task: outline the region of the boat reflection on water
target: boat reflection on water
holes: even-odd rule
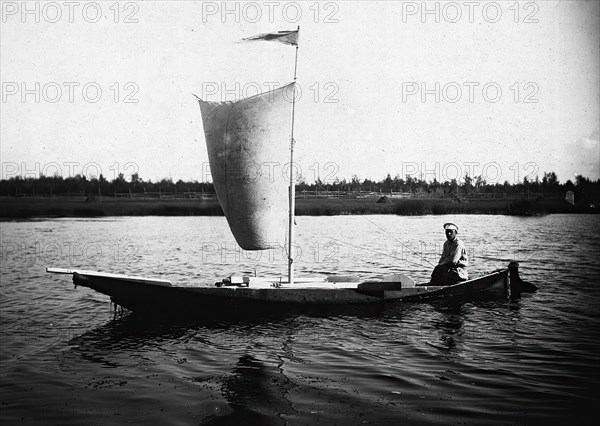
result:
[[[232,411],[228,414],[210,416],[201,425],[283,425],[287,423],[281,416],[297,413],[292,404],[287,398],[287,394],[294,384],[285,375],[279,366],[268,366],[250,354],[245,354],[240,357],[229,378],[225,380],[222,386],[222,392],[228,403],[229,407]]]
[[[467,386],[466,393],[473,398],[480,388],[463,383],[472,373],[477,380],[489,380],[485,361],[499,353],[487,354],[476,370],[467,374],[462,368],[465,355],[480,345],[482,350],[500,337],[507,337],[510,351],[514,320],[520,309],[506,309],[508,301],[459,303],[397,303],[376,312],[356,312],[352,315],[293,315],[225,320],[153,321],[143,316],[130,313],[69,339],[70,350],[63,356],[61,369],[76,377],[87,377],[75,404],[84,406],[95,400],[109,404],[118,392],[126,403],[113,403],[116,419],[138,420],[152,417],[161,422],[207,425],[282,425],[293,420],[309,424],[320,418],[350,423],[365,414],[383,424],[395,418],[420,425],[419,412],[426,410],[440,411],[452,418],[475,415],[465,399],[463,408],[441,407],[426,399],[429,393],[415,389],[415,382],[422,383],[422,389],[439,389],[452,393],[455,386]],[[160,397],[147,400],[137,395],[144,389],[160,390]],[[357,354],[360,362],[348,363],[347,351]],[[477,335],[471,324],[482,324],[483,330]]]
[[[169,383],[177,383],[175,392],[166,392],[159,404],[161,413],[173,421],[173,411],[181,411],[183,407],[195,406],[194,418],[199,418],[202,425],[277,425],[286,423],[282,416],[297,413],[286,396],[294,385],[284,372],[284,359],[295,359],[291,349],[295,327],[293,319],[269,320],[262,318],[226,322],[220,321],[153,322],[142,316],[127,314],[72,338],[67,342],[70,349],[61,359],[61,368],[81,376],[95,366],[103,372],[84,385],[79,398],[92,399],[85,390],[107,392],[114,388],[128,392],[128,388],[162,387],[166,390]],[[113,407],[118,418],[141,418],[133,407],[121,406],[116,402]],[[254,345],[261,339],[274,346],[266,354]],[[242,353],[233,367],[228,367],[235,353]]]
[[[449,350],[457,349],[457,346],[461,343],[464,332],[463,326],[465,321],[465,316],[469,311],[460,305],[449,305],[447,306],[438,306],[435,310],[438,315],[433,319],[431,325],[439,333],[439,341],[432,345],[439,347],[438,345]]]

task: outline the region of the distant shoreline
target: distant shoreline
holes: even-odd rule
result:
[[[383,203],[377,203],[377,199],[296,199],[296,216],[364,215],[369,214],[421,215],[465,214],[487,214],[520,215],[525,216],[558,213],[597,213],[598,209],[587,206],[574,206],[559,198],[537,198],[517,199],[478,199],[474,200],[446,199],[396,199]],[[164,199],[144,200],[126,199],[98,201],[91,201],[76,197],[66,198],[34,198],[0,197],[0,220],[45,218],[81,217],[139,216],[223,216],[222,210],[216,199]]]

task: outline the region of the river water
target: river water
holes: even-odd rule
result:
[[[470,275],[479,275],[519,260],[522,278],[539,286],[538,292],[514,301],[474,301],[457,304],[398,303],[368,311],[349,310],[333,315],[300,314],[181,322],[155,321],[129,314],[114,315],[108,297],[86,288],[74,289],[69,276],[45,274],[46,266],[79,268],[166,278],[182,285],[208,285],[234,272],[269,275],[286,272],[285,251],[245,252],[238,250],[223,217],[138,217],[1,222],[2,255],[0,305],[1,321],[0,424],[108,425],[130,423],[171,425],[278,424],[475,424],[593,424],[599,418],[600,370],[600,215],[559,215],[523,217],[465,215],[404,217],[384,216],[297,217],[297,276],[325,273],[374,278],[401,272],[425,282],[444,242],[442,223],[457,222],[471,258]]]

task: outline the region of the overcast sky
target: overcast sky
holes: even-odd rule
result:
[[[352,177],[382,179],[388,174],[441,180],[482,174],[491,182],[515,181],[554,170],[562,183],[580,173],[595,180],[600,177],[599,123],[600,2],[428,2],[424,8],[422,2],[261,2],[241,3],[203,2],[3,2],[1,27],[1,144],[2,178],[21,175],[85,173],[88,177],[101,173],[110,180],[120,171],[128,176],[137,171],[143,179],[206,180],[208,162],[199,107],[191,93],[210,101],[231,100],[288,83],[293,79],[295,47],[273,42],[235,43],[242,38],[265,32],[301,28],[297,78],[302,95],[296,106],[296,159],[307,181]]]

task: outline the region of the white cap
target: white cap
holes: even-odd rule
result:
[[[458,231],[458,227],[455,224],[451,223],[445,223],[443,226],[445,230],[451,229],[454,230]]]

